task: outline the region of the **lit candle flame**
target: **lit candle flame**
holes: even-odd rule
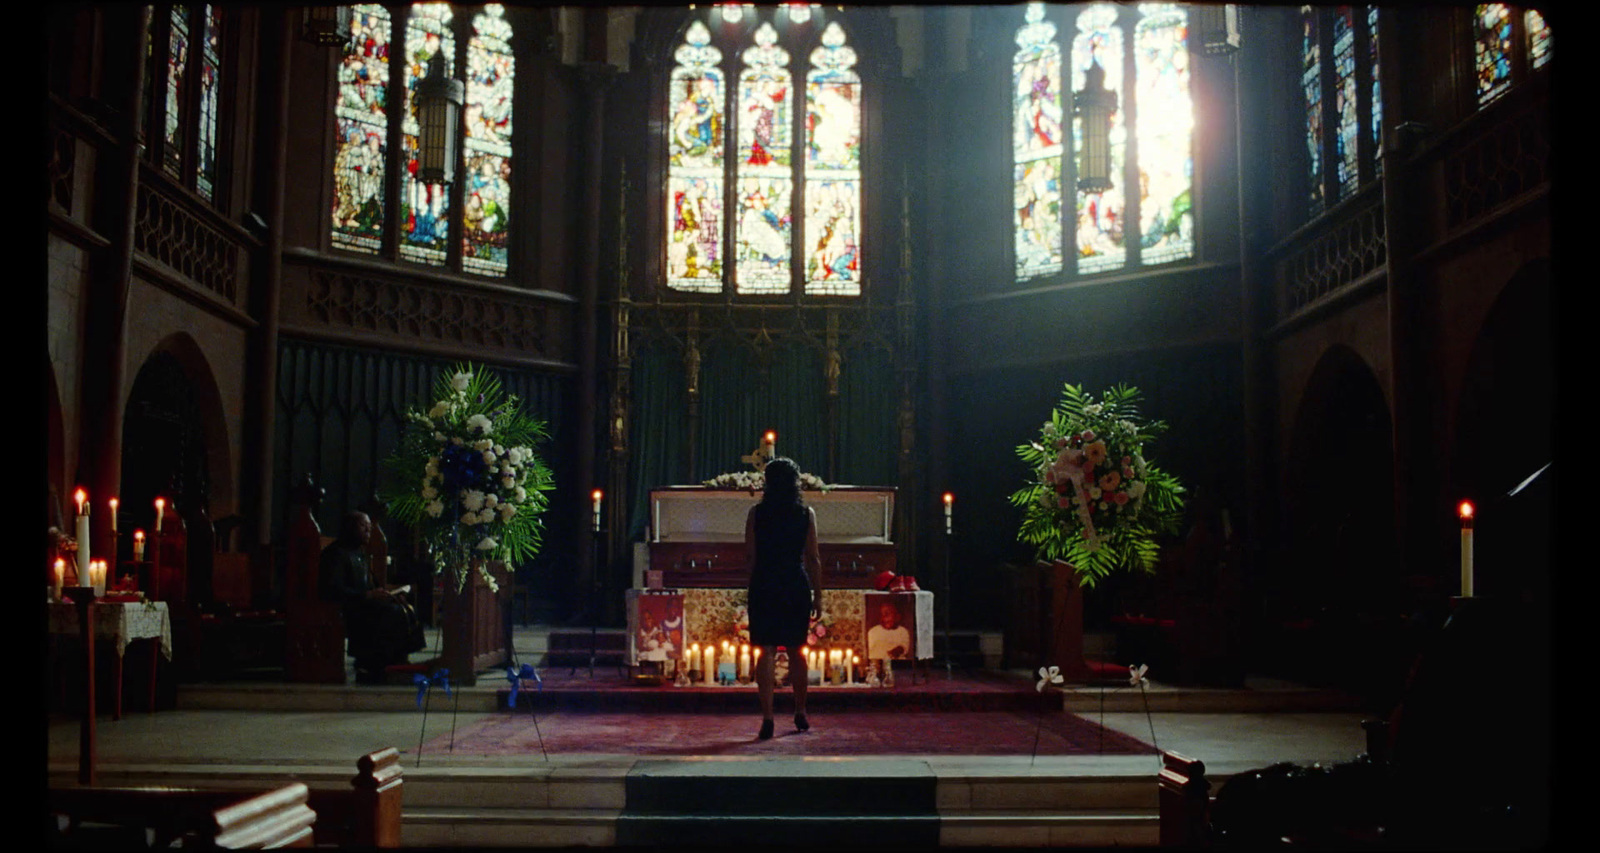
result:
[[[79,487],[74,493],[74,497],[78,508],[78,515],[86,514],[85,505],[87,498],[87,493],[83,488]]]
[[[1458,507],[1458,511],[1460,518],[1464,521],[1472,519],[1474,516],[1475,508],[1471,501],[1463,500]]]

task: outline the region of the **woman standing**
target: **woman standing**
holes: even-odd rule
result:
[[[745,546],[751,562],[748,608],[751,642],[762,651],[755,670],[763,719],[758,738],[765,740],[773,736],[774,657],[777,646],[786,647],[790,661],[789,674],[795,697],[795,727],[802,732],[809,729],[805,711],[808,669],[801,651],[813,616],[821,617],[821,564],[814,512],[801,499],[799,468],[791,459],[780,457],[771,460],[764,469],[765,483],[763,499],[748,512],[745,531]]]

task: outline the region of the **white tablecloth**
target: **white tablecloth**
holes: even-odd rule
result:
[[[113,639],[119,658],[123,655],[127,644],[134,639],[159,638],[161,652],[168,661],[172,656],[172,634],[170,617],[166,601],[135,603],[110,603],[96,602],[92,607],[95,637]],[[76,604],[68,602],[48,604],[48,630],[53,634],[79,635],[79,623]]]

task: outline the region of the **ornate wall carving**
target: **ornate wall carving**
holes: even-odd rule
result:
[[[135,250],[188,279],[189,283],[209,291],[236,308],[243,308],[240,288],[241,239],[225,234],[170,197],[151,181],[148,169],[139,187],[134,236]]]
[[[1285,318],[1334,291],[1384,267],[1387,262],[1387,244],[1381,194],[1372,191],[1365,202],[1308,238],[1300,248],[1291,250],[1275,265],[1278,290],[1278,318]]]
[[[567,297],[431,279],[299,259],[290,254],[286,262],[282,303],[282,321],[287,332],[352,338],[384,346],[412,350],[421,349],[466,357],[570,367],[573,360],[568,339],[576,305]]]

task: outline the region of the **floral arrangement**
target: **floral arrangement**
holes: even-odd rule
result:
[[[1080,387],[1066,384],[1062,401],[1043,425],[1038,439],[1017,447],[1017,453],[1034,474],[1028,486],[1011,495],[1011,502],[1025,511],[1017,538],[1036,546],[1041,559],[1066,561],[1075,567],[1083,586],[1092,587],[1095,581],[1117,570],[1153,571],[1159,555],[1158,536],[1177,533],[1184,489],[1177,479],[1144,459],[1143,447],[1167,429],[1163,421],[1140,422],[1138,389],[1123,385],[1108,390],[1098,402]]]
[[[834,618],[825,610],[821,618],[813,617],[810,620],[807,637],[805,643],[809,647],[815,648],[820,647],[829,641]]]
[[[741,472],[724,473],[703,482],[704,486],[715,489],[751,492],[755,493],[763,491],[765,482],[764,475],[761,471],[739,471]],[[800,486],[803,491],[826,491],[831,487],[815,475],[802,472],[800,476]]]
[[[515,562],[532,558],[542,544],[543,522],[553,475],[534,447],[549,437],[546,423],[520,413],[516,396],[506,396],[498,379],[484,369],[466,363],[436,380],[433,406],[425,412],[412,410],[398,450],[388,461],[394,486],[385,496],[390,514],[413,528],[443,569],[453,573],[457,591],[464,587],[470,565],[474,564],[491,589],[499,588],[485,565],[488,561]]]

